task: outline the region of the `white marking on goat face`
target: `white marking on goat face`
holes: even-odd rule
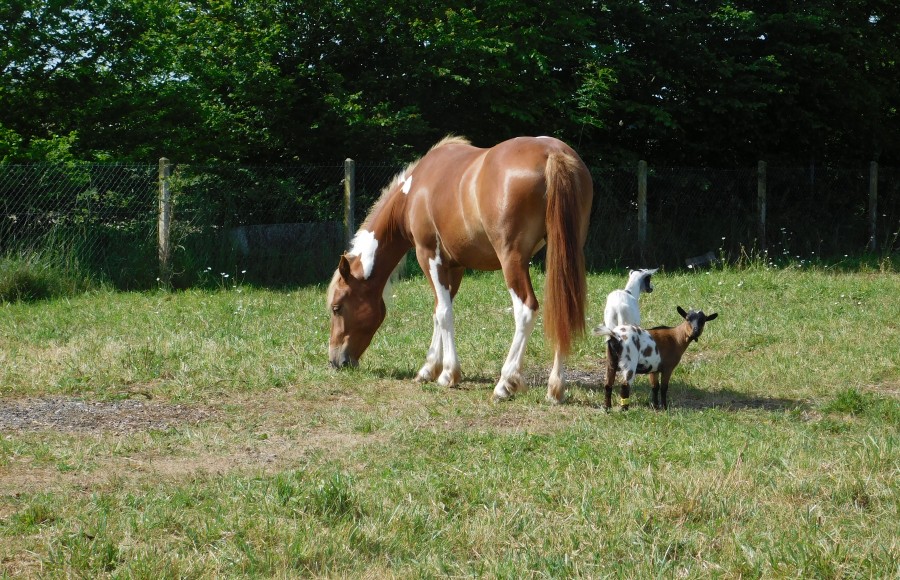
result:
[[[412,184],[412,176],[408,176],[403,182],[402,187],[402,191],[404,194],[408,194],[410,192]]]
[[[370,277],[375,264],[375,254],[379,243],[375,236],[374,232],[363,230],[359,230],[355,235],[352,241],[350,250],[347,255],[354,256],[358,256],[362,264],[364,277],[366,280]]]

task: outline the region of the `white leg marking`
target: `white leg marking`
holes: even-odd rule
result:
[[[521,366],[528,340],[534,328],[536,320],[535,312],[524,304],[513,289],[509,290],[512,299],[515,322],[515,332],[510,350],[502,369],[500,379],[494,390],[494,397],[498,400],[507,399],[519,390],[524,390],[526,386],[520,375]]]
[[[546,397],[547,401],[555,404],[564,402],[566,391],[565,380],[563,375],[565,363],[565,357],[557,350],[554,357],[554,363],[548,381],[548,389]]]
[[[441,367],[442,361],[442,352],[441,329],[436,315],[433,315],[433,334],[426,358],[426,362],[422,367],[418,373],[418,380],[426,382],[436,379],[437,374],[437,369]]]
[[[438,246],[435,258],[429,260],[429,264],[431,276],[437,298],[437,303],[435,313],[435,333],[437,337],[432,338],[432,346],[442,350],[441,354],[435,354],[442,363],[443,370],[437,381],[440,386],[453,386],[458,380],[460,375],[458,358],[455,346],[455,336],[452,300],[449,287],[442,286],[439,280],[439,273],[438,268],[441,264],[440,250]]]

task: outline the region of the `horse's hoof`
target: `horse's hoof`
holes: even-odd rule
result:
[[[549,404],[554,405],[561,405],[565,403],[566,399],[565,393],[562,397],[558,399],[554,396],[549,394],[544,398]]]
[[[437,385],[444,387],[452,387],[460,383],[461,377],[461,373],[457,370],[444,370],[441,374],[437,381]]]
[[[526,391],[527,387],[520,376],[515,375],[508,377],[502,377],[494,389],[493,394],[493,400],[496,402],[507,400],[511,398],[517,393]]]
[[[415,382],[420,383],[424,383],[431,382],[434,378],[434,374],[431,368],[428,365],[424,365],[418,372],[415,378]]]
[[[552,403],[555,405],[561,405],[566,402],[566,384],[562,384],[558,385],[547,385],[547,402]]]
[[[508,392],[505,387],[502,388],[498,385],[494,390],[492,396],[492,402],[497,403],[509,400],[513,397],[513,393]]]

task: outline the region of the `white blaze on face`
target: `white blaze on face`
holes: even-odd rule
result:
[[[359,230],[355,235],[352,241],[350,250],[348,256],[358,256],[363,266],[364,278],[368,279],[371,275],[375,262],[375,253],[379,243],[373,232],[365,230]]]

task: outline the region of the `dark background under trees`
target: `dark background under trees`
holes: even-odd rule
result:
[[[895,1],[607,1],[540,2],[523,0],[427,3],[407,0],[211,0],[200,2],[161,0],[6,0],[0,9],[0,162],[83,160],[151,163],[163,155],[179,162],[265,164],[338,163],[347,157],[374,162],[409,162],[447,133],[467,136],[477,145],[488,146],[517,134],[550,134],[570,142],[591,165],[629,165],[642,158],[657,166],[752,167],[761,158],[784,165],[883,163],[892,166],[900,156],[899,8]]]

